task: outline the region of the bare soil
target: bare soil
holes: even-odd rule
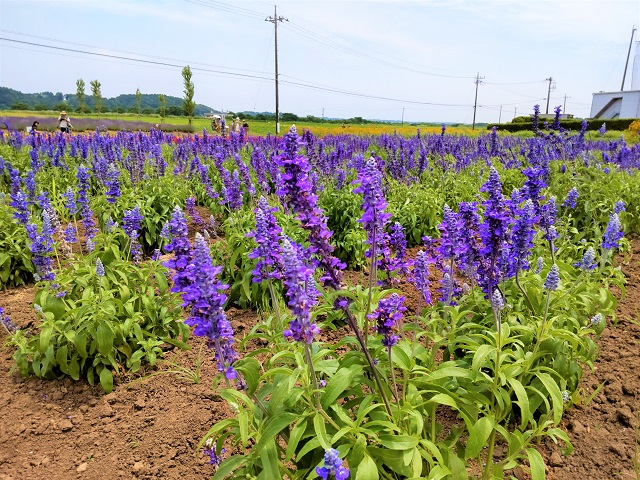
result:
[[[212,394],[211,382],[215,374],[211,354],[198,338],[191,338],[191,351],[168,350],[159,369],[149,369],[140,376],[116,378],[113,392],[107,395],[98,387],[69,380],[46,381],[35,378],[24,379],[13,371],[12,351],[7,347],[0,349],[0,480],[66,479],[174,479],[187,480],[209,478],[214,471],[198,446],[208,429],[218,421],[232,415],[226,403]],[[603,385],[591,403],[569,409],[560,425],[569,435],[576,450],[569,456],[563,455],[563,446],[549,441],[539,447],[548,467],[548,478],[552,480],[597,479],[637,479],[634,466],[640,391],[640,330],[637,309],[640,304],[640,240],[635,239],[631,260],[621,266],[628,280],[626,295],[618,308],[619,322],[606,328],[600,340],[600,355],[594,372],[586,372],[582,385],[587,396]],[[38,324],[32,304],[34,293],[32,286],[0,292],[0,304],[21,328],[32,328]],[[228,314],[238,338],[242,338],[259,319],[255,312],[231,309]],[[185,376],[172,372],[171,362],[194,370],[200,350],[202,355],[201,382],[197,384]],[[417,293],[404,284],[399,286],[409,296],[407,303],[411,310],[417,307]],[[361,281],[366,278],[361,274],[349,273],[349,279]],[[7,341],[6,332],[1,329],[0,343]],[[527,476],[516,472],[523,480]]]

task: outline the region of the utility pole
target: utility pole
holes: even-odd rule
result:
[[[548,114],[549,112],[550,93],[551,92],[552,82],[553,81],[552,77],[547,78],[545,80],[549,82],[547,99],[546,110],[545,114]]]
[[[476,114],[477,106],[478,86],[485,77],[480,77],[478,71],[478,73],[475,80],[476,87],[475,92],[474,111],[473,116],[473,121],[472,130],[475,130]]]
[[[278,22],[289,21],[284,17],[280,16],[279,18],[277,15],[277,6],[274,5],[274,17],[268,17],[264,20],[274,24],[275,50],[275,96],[276,104],[275,108],[276,130],[276,134],[280,134],[279,111],[279,105],[278,82],[278,57],[277,34],[277,28]]]
[[[323,106],[322,111],[322,118],[324,121],[324,110],[325,110]]]
[[[565,115],[566,113],[566,102],[567,98],[571,98],[569,95],[568,97],[566,93],[564,96],[563,110],[562,111]]]
[[[514,119],[516,118],[517,114],[517,105],[514,109]]]
[[[499,123],[501,123],[501,117],[502,109],[502,105],[500,105],[499,120],[498,124]]]
[[[401,126],[403,126],[404,122],[404,115],[405,107],[403,107],[402,110],[402,115]]]
[[[621,88],[621,92],[622,91],[624,90],[624,86],[627,69],[628,64],[633,40],[634,34],[636,30],[635,26],[633,26],[632,31],[631,38],[630,42],[624,70]]]

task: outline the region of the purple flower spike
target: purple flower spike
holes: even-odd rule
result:
[[[324,456],[324,463],[322,467],[317,467],[316,470],[317,475],[324,480],[329,480],[333,478],[336,480],[345,480],[349,477],[350,473],[348,468],[342,466],[343,461],[339,456],[338,450],[332,448],[332,449],[327,450]]]
[[[247,237],[253,237],[259,246],[247,256],[252,259],[258,259],[257,265],[253,271],[253,282],[259,283],[264,280],[273,279],[280,279],[282,276],[282,269],[281,250],[278,241],[281,232],[273,213],[279,209],[270,207],[265,197],[261,196],[258,201],[258,205],[255,210],[256,226],[256,230],[247,234]]]
[[[226,449],[222,448],[219,455],[216,452],[216,444],[212,442],[211,438],[205,442],[205,447],[203,453],[210,458],[209,459],[208,463],[212,465],[218,466],[222,461],[222,456],[226,451]]]
[[[104,267],[102,262],[99,257],[96,261],[96,275],[100,277],[104,277],[105,273]]]
[[[402,319],[403,313],[407,309],[402,304],[406,298],[399,296],[396,292],[388,297],[380,300],[378,307],[375,311],[368,315],[368,318],[376,321],[375,329],[379,334],[384,336],[382,344],[390,348],[397,343],[398,338],[393,332],[394,329]]]
[[[556,291],[558,288],[560,279],[559,276],[559,268],[555,263],[551,268],[544,283],[544,288],[549,291]]]
[[[615,214],[619,214],[624,211],[626,210],[625,202],[621,200],[617,202],[616,202],[614,206],[614,212]]]
[[[316,324],[311,321],[311,308],[316,302],[317,291],[315,289],[313,270],[303,263],[288,238],[283,236],[281,246],[284,275],[283,283],[289,306],[294,317],[290,324],[290,328],[284,331],[284,336],[292,338],[296,341],[311,344],[320,331]]]
[[[577,190],[574,186],[568,193],[567,196],[562,205],[567,208],[574,209],[576,206],[579,195]]]
[[[577,263],[573,264],[573,266],[577,267],[584,271],[594,270],[598,266],[595,262],[595,251],[593,247],[589,247],[586,252],[585,252],[581,261]]]
[[[164,265],[173,271],[172,277],[174,284],[172,288],[172,292],[182,292],[194,282],[193,272],[187,268],[192,261],[193,257],[192,249],[188,239],[188,230],[186,217],[180,207],[175,206],[171,220],[163,227],[163,231],[171,241],[164,248],[165,252],[174,254],[174,258],[167,261]]]
[[[602,246],[605,249],[613,249],[619,247],[619,240],[624,236],[618,215],[614,213],[610,215],[610,220],[604,235]]]
[[[9,315],[5,313],[4,309],[0,306],[0,322],[9,333],[13,333],[17,331],[19,328],[11,320]]]
[[[238,355],[233,348],[233,331],[223,308],[228,297],[223,293],[229,286],[221,283],[216,277],[222,271],[222,267],[214,267],[212,261],[208,245],[200,233],[196,233],[193,262],[187,269],[193,274],[193,284],[184,289],[183,298],[186,305],[190,306],[190,315],[184,323],[195,327],[193,335],[207,337],[208,347],[214,350],[214,356],[219,372],[223,372],[228,379],[236,379],[236,372],[232,365]]]
[[[427,305],[431,304],[431,295],[429,289],[429,276],[428,259],[426,254],[424,251],[420,250],[417,254],[411,278],[412,283],[414,284],[416,288],[421,294]]]

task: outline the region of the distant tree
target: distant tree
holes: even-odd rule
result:
[[[48,110],[48,109],[47,105],[41,104],[37,104],[34,106],[34,110],[37,111],[44,111]]]
[[[94,109],[97,114],[99,119],[102,111],[102,101],[101,88],[101,84],[98,80],[94,80],[90,82],[92,94],[94,101]]]
[[[86,109],[85,96],[86,98],[85,91],[85,83],[81,78],[76,81],[77,92],[76,93],[78,100],[78,113],[85,113]]]
[[[183,112],[181,108],[176,106],[168,106],[167,109],[167,115],[176,116],[180,116]]]
[[[136,89],[135,98],[135,112],[137,115],[138,121],[141,113],[142,95],[139,89]]]
[[[158,112],[162,120],[162,122],[164,122],[166,115],[166,97],[164,94],[160,94],[158,98],[159,98],[160,107],[159,108],[159,112]]]
[[[192,124],[192,120],[195,108],[195,102],[193,101],[194,93],[194,85],[192,81],[192,74],[191,70],[189,66],[185,66],[182,71],[182,73],[184,84],[184,90],[183,109],[185,114],[188,118],[188,123],[190,127]]]
[[[294,121],[298,121],[300,119],[299,118],[296,114],[290,113],[284,113],[280,115],[280,117],[281,121],[288,122]]]
[[[60,111],[67,111],[65,110],[69,109],[69,105],[65,102],[58,102],[60,103],[56,103],[53,107],[53,110]]]
[[[150,115],[154,113],[154,109],[153,109],[149,107],[144,107],[142,110],[142,114],[145,115]]]
[[[16,101],[11,105],[11,109],[14,110],[27,110],[29,109],[29,105],[26,104],[26,103],[18,101]]]

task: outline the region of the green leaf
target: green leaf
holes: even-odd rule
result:
[[[316,413],[314,420],[314,429],[321,446],[326,450],[330,449],[332,445],[331,444],[326,432],[326,427],[325,423],[326,421],[320,413]]]
[[[469,430],[469,436],[465,452],[465,459],[476,458],[482,449],[486,444],[489,437],[493,429],[494,421],[488,417],[482,417],[474,424],[473,424]]]
[[[355,480],[379,480],[379,476],[378,469],[375,462],[369,455],[365,454],[365,455],[359,465],[357,466],[355,476]]]
[[[558,425],[562,417],[563,411],[564,411],[562,398],[562,394],[557,384],[549,374],[542,372],[537,374],[537,376],[542,382],[552,399],[554,423]]]
[[[303,418],[294,426],[291,432],[287,446],[285,457],[285,461],[290,461],[293,457],[296,451],[301,438],[305,432],[307,424],[307,419]]]
[[[268,420],[265,424],[264,429],[261,434],[259,440],[255,446],[255,451],[260,455],[261,450],[266,447],[270,443],[274,443],[277,435],[285,428],[290,425],[299,418],[298,414],[283,412]]]
[[[411,449],[418,445],[420,438],[412,436],[402,435],[380,435],[379,438],[381,444],[387,448],[393,450],[406,450]]]
[[[544,462],[540,453],[536,449],[532,448],[528,448],[526,451],[529,461],[531,472],[531,476],[532,480],[545,480],[545,467]]]
[[[109,323],[105,321],[101,321],[98,326],[96,333],[96,339],[98,343],[98,350],[101,354],[106,356],[110,354],[113,347],[113,341],[115,337],[113,332],[110,327]]]
[[[520,381],[515,378],[507,377],[507,380],[512,387],[515,393],[518,400],[517,403],[520,408],[522,418],[521,420],[520,427],[523,431],[528,424],[530,420],[531,415],[528,395],[527,395],[526,391]]]
[[[321,406],[326,409],[333,404],[350,385],[356,376],[362,375],[362,368],[358,365],[353,365],[347,368],[341,368],[336,373],[328,382],[321,395]]]
[[[242,466],[248,462],[249,457],[242,455],[236,455],[226,459],[219,465],[215,475],[213,476],[212,480],[222,480],[232,473],[238,468]]]
[[[109,368],[103,367],[100,373],[100,383],[102,387],[106,393],[110,393],[113,388],[113,378],[111,370]]]

